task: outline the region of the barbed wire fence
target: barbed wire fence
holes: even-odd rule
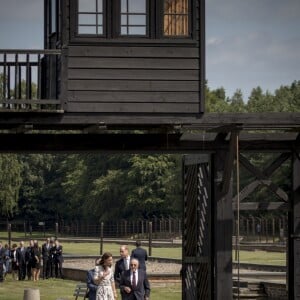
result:
[[[25,237],[30,237],[31,235],[43,237],[49,236],[98,238],[102,235],[105,238],[142,239],[147,239],[149,236],[149,224],[151,223],[151,232],[153,239],[181,239],[182,235],[182,219],[175,217],[154,217],[151,219],[121,220],[101,221],[94,221],[81,219],[69,220],[61,220],[57,222],[54,220],[46,220],[39,222],[32,222],[28,220],[20,221],[0,221],[0,232],[3,234],[8,231],[9,224],[11,232],[16,232]],[[252,242],[273,243],[284,242],[287,235],[287,229],[288,223],[286,217],[250,217],[240,217],[240,233],[242,241],[247,242]],[[233,221],[233,236],[235,231],[235,221]]]

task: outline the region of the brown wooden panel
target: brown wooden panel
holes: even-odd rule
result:
[[[108,112],[117,113],[183,113],[196,113],[199,109],[199,104],[191,103],[141,103],[138,105],[135,103],[92,103],[68,102],[68,112],[97,112],[110,113]]]
[[[183,91],[190,91],[195,92],[199,91],[199,85],[198,81],[149,81],[111,80],[68,80],[68,86],[69,90],[79,90],[110,91]]]
[[[199,103],[199,92],[186,92],[182,93],[176,92],[158,92],[146,93],[142,91],[140,92],[131,92],[125,91],[121,93],[117,91],[102,92],[100,91],[69,91],[68,96],[68,100],[72,102],[138,102],[162,102],[160,103],[170,102],[175,103],[180,102]]]
[[[93,68],[100,69],[98,68],[117,69],[175,69],[195,70],[199,69],[199,59],[180,59],[160,58],[162,59],[154,58],[97,58],[82,57],[78,58],[70,57],[69,60],[69,68]]]
[[[199,70],[168,70],[136,69],[85,69],[69,69],[69,79],[129,79],[152,80],[199,80]]]
[[[199,49],[195,47],[155,47],[151,46],[147,47],[124,47],[119,45],[116,47],[94,46],[88,46],[70,46],[69,51],[70,57],[129,57],[139,57],[146,58],[144,57],[152,58],[150,57],[181,58],[199,58]]]

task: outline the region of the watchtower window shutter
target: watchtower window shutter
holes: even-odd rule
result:
[[[164,23],[163,28],[164,32],[164,36],[188,36],[189,34],[188,26],[189,22],[189,13],[188,0],[164,0],[164,17],[163,15]]]

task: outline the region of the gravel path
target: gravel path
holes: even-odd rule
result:
[[[152,274],[179,274],[181,268],[181,264],[171,263],[170,263],[169,263],[147,262],[147,273]],[[66,268],[72,268],[86,270],[93,268],[94,264],[94,259],[90,259],[86,258],[88,259],[71,259],[65,260],[64,264],[62,265]]]

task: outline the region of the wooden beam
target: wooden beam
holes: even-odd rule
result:
[[[269,180],[267,176],[250,163],[248,159],[246,158],[241,154],[239,156],[240,163],[251,173],[259,180],[261,180],[264,185],[268,187],[271,191],[281,199],[286,202],[288,201],[288,195],[280,188]]]
[[[263,171],[263,173],[266,177],[270,177],[274,172],[276,170],[288,159],[291,157],[291,153],[282,153]]]
[[[240,210],[244,211],[247,210],[253,210],[257,211],[266,210],[288,210],[288,204],[284,202],[243,202],[241,203],[240,204]],[[233,202],[232,204],[232,208],[235,212],[236,208],[236,202]]]
[[[206,140],[206,137],[210,134],[202,135],[202,134],[185,138],[181,133],[145,133],[139,134],[123,132],[114,132],[109,130],[103,133],[84,133],[83,128],[79,131],[73,129],[70,133],[58,134],[63,127],[54,128],[46,133],[39,130],[49,130],[47,124],[43,127],[39,126],[35,123],[33,124],[34,132],[26,134],[26,138],[20,134],[16,134],[15,130],[20,124],[17,123],[12,126],[8,126],[8,128],[0,130],[0,136],[1,140],[0,147],[0,152],[45,151],[72,151],[70,152],[79,151],[126,151],[129,153],[153,152],[186,154],[197,153],[214,153],[220,150],[224,151],[228,151],[229,144],[228,140],[216,145],[214,138]],[[291,147],[292,141],[284,140],[280,142],[261,144],[269,152],[286,152],[294,152]],[[250,152],[253,151],[251,147],[252,143],[249,144],[241,139],[239,139],[239,147],[240,151]],[[64,126],[65,130],[69,130],[73,127]],[[49,118],[49,114],[45,114],[45,120]],[[261,152],[262,147],[255,151]],[[29,121],[24,118],[23,123]],[[199,142],[200,135],[201,139]]]
[[[70,126],[74,129],[92,124],[97,124],[102,121],[109,126],[114,126],[120,129],[129,126],[135,127],[148,126],[158,126],[166,124],[181,124],[185,129],[212,130],[218,128],[222,131],[222,126],[242,126],[244,130],[251,130],[255,129],[260,130],[275,129],[300,130],[300,113],[223,113],[191,114],[162,114],[116,114],[94,113],[68,113],[66,110],[63,115],[58,118],[54,116],[45,120],[44,115],[32,114],[29,112],[23,113],[19,112],[9,113],[2,112],[0,115],[0,128],[7,125],[15,122],[22,123],[25,117],[31,123],[43,124],[47,123],[49,127],[57,127],[57,125]],[[61,103],[68,102],[61,99]]]
[[[223,175],[223,179],[221,185],[223,195],[225,195],[228,193],[231,180],[232,176],[232,173],[234,162],[236,155],[237,140],[238,136],[238,131],[232,131],[231,134],[230,138],[229,147],[226,157],[225,162]]]
[[[262,174],[267,178],[269,178],[282,164],[284,162],[290,157],[291,157],[291,153],[282,153],[264,170],[263,169]],[[270,186],[271,183],[270,180],[255,180],[247,185],[241,190],[240,195],[240,201],[242,201],[254,191],[259,185],[263,185]],[[238,201],[237,200],[237,194],[233,199],[234,202]]]

